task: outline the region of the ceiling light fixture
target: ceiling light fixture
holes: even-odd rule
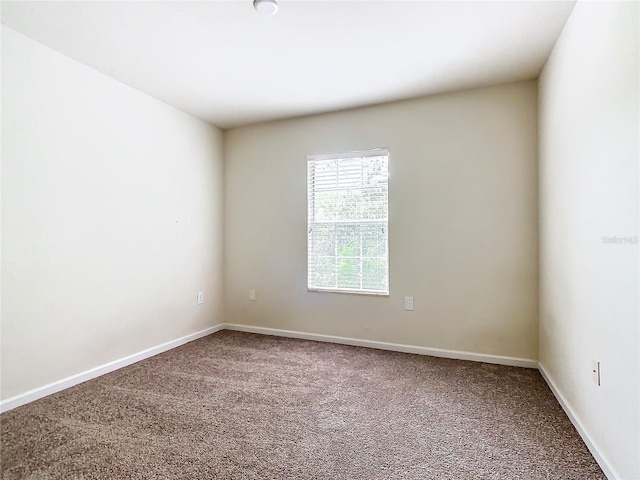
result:
[[[275,14],[278,10],[278,5],[276,0],[254,0],[253,3],[255,10],[262,14],[271,15]]]

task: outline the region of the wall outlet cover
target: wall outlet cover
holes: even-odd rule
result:
[[[413,311],[414,309],[414,297],[405,297],[404,302],[405,300],[405,310],[409,311]]]

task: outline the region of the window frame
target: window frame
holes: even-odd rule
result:
[[[327,154],[317,154],[307,155],[307,186],[306,190],[307,198],[307,280],[307,291],[311,293],[332,293],[386,297],[390,296],[390,258],[389,243],[390,239],[389,222],[389,171],[390,153],[387,147],[373,149]],[[367,157],[380,157],[385,156],[387,160],[386,197],[386,219],[379,222],[384,224],[386,229],[385,240],[385,256],[387,280],[386,285],[386,291],[365,290],[361,289],[328,287],[328,288],[313,286],[310,285],[310,251],[312,237],[311,232],[312,226],[321,223],[332,225],[349,224],[357,225],[362,224],[371,223],[371,220],[358,221],[338,220],[339,221],[312,222],[310,212],[310,203],[311,199],[309,185],[309,162],[313,161],[332,160],[336,160]],[[359,257],[361,261],[365,257]],[[315,193],[313,197],[315,200]]]

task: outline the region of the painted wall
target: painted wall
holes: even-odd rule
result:
[[[225,317],[227,322],[421,346],[532,359],[537,359],[537,282],[537,85],[531,81],[460,92],[348,111],[242,127],[225,131]],[[390,148],[390,297],[308,292],[306,282],[306,155],[378,148]],[[403,309],[403,296],[415,296],[415,311],[408,312]],[[249,301],[249,289],[257,289],[257,301]]]
[[[2,31],[2,371],[2,400],[7,398],[222,322],[222,132],[4,27]],[[196,305],[196,291],[205,291],[205,305]]]
[[[540,81],[540,198],[541,238],[540,363],[617,477],[625,479],[640,479],[639,451],[640,330],[638,257],[639,181],[639,57],[640,53],[639,6],[637,2],[578,2],[542,74]],[[591,359],[601,361],[601,386],[597,387],[591,379]]]

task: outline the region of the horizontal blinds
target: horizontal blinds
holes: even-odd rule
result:
[[[338,160],[342,160],[346,158],[362,158],[379,156],[384,157],[388,157],[389,153],[387,148],[382,148],[378,149],[375,149],[359,151],[355,151],[346,153],[322,154],[316,155],[307,155],[307,161],[329,160],[334,159]]]
[[[308,157],[308,284],[310,289],[319,289],[373,293],[388,293],[388,149],[373,150],[331,155],[312,155]]]

